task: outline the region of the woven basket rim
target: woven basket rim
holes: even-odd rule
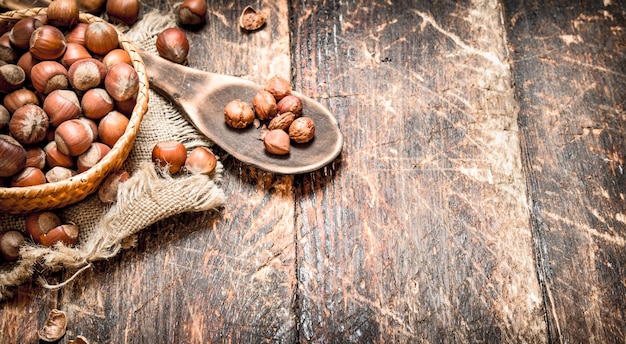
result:
[[[96,184],[89,194],[93,192],[106,176],[114,169],[119,168],[126,159],[133,145],[139,130],[140,124],[148,108],[148,97],[149,83],[145,65],[135,46],[116,28],[120,48],[124,49],[130,55],[133,65],[139,77],[139,90],[137,94],[136,104],[130,116],[128,125],[123,135],[116,143],[102,160],[88,170],[66,180],[27,187],[0,187],[0,206],[9,200],[22,199],[27,200],[62,193],[72,192],[72,190],[79,189],[90,183]],[[8,23],[39,14],[46,14],[47,8],[40,7],[10,11],[0,14],[0,23]],[[80,13],[79,18],[80,22],[89,23],[97,21],[108,22],[101,18],[87,13]],[[58,208],[75,203],[85,198],[87,194],[64,204],[49,204],[43,208],[47,209]],[[29,211],[35,211],[41,209],[33,209]],[[17,214],[25,211],[18,211]]]

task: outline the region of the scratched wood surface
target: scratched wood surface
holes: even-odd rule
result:
[[[0,309],[0,337],[7,342],[33,342],[47,312],[54,307],[67,311],[70,321],[64,343],[81,333],[94,343],[229,342],[331,343],[500,342],[621,342],[625,341],[624,206],[623,190],[624,112],[626,61],[625,5],[614,0],[564,6],[551,2],[478,0],[425,2],[369,0],[345,1],[251,1],[270,15],[267,27],[250,35],[237,30],[236,21],[244,3],[224,0],[209,2],[208,24],[190,33],[191,47],[189,66],[243,77],[262,83],[271,74],[289,75],[296,89],[322,102],[335,113],[346,138],[343,155],[326,168],[303,176],[274,176],[242,165],[218,150],[225,164],[223,187],[230,199],[221,211],[177,216],[148,228],[137,237],[137,246],[99,264],[60,291],[44,291],[35,283],[23,286]],[[142,11],[171,11],[176,1],[143,0]],[[73,272],[48,277],[59,282]]]

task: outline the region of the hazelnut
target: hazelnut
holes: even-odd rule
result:
[[[138,18],[139,14],[139,0],[106,0],[106,12],[108,16],[110,22],[115,23],[121,23],[130,26],[136,22]]]
[[[85,33],[88,26],[88,25],[89,24],[80,22],[81,23],[78,23],[66,33],[66,42],[69,43],[77,43],[84,46],[85,44]]]
[[[77,0],[79,5],[79,7],[82,11],[87,12],[91,14],[97,14],[101,13],[104,8],[104,6],[106,2],[106,0]]]
[[[79,173],[86,171],[95,165],[102,160],[111,149],[110,147],[103,143],[99,142],[93,142],[88,150],[77,158],[77,165]]]
[[[78,120],[86,124],[91,130],[94,137],[94,141],[99,138],[98,127],[98,123],[92,119],[87,118],[87,117],[82,116],[78,118]]]
[[[26,104],[17,109],[13,114],[9,124],[9,132],[17,141],[23,144],[32,144],[40,142],[45,138],[49,123],[49,118],[42,108],[34,104]]]
[[[64,167],[59,166],[55,166],[49,170],[45,173],[46,179],[49,183],[57,182],[69,179],[77,174],[77,172],[71,169]]]
[[[20,248],[24,245],[25,241],[25,237],[20,231],[14,230],[10,230],[6,231],[0,232],[0,254],[4,261],[13,262],[19,260],[19,254]]]
[[[266,15],[262,12],[256,10],[250,6],[247,6],[242,12],[240,16],[239,23],[240,27],[245,30],[250,31],[257,30],[265,24],[266,19]]]
[[[14,48],[10,41],[9,37],[9,33],[5,33],[0,36],[0,61],[7,63],[15,63],[17,59],[17,53]]]
[[[75,25],[79,20],[79,8],[78,4],[76,0],[54,0],[47,6],[47,15],[48,23],[55,26],[60,27],[71,27]]]
[[[114,102],[106,90],[102,88],[93,88],[86,91],[81,100],[81,106],[84,116],[88,118],[96,120],[100,119],[114,109]]]
[[[43,234],[40,238],[41,243],[43,246],[50,247],[59,242],[61,242],[69,247],[74,246],[78,242],[79,230],[77,225],[73,223],[67,223],[56,227]]]
[[[185,0],[178,9],[178,16],[179,22],[183,25],[197,25],[202,23],[206,20],[207,6],[206,0]]]
[[[102,183],[98,191],[98,196],[101,201],[106,204],[110,204],[116,202],[117,198],[117,194],[121,183],[125,182],[130,178],[130,174],[123,170],[115,170],[110,173],[105,179]]]
[[[279,155],[285,155],[289,153],[290,147],[290,142],[289,135],[283,130],[279,129],[275,129],[267,132],[264,137],[264,142],[265,148],[269,153]]]
[[[28,51],[27,51],[19,57],[18,62],[17,60],[17,65],[22,68],[24,72],[27,79],[31,79],[31,73],[32,67],[36,64],[40,62],[41,61],[37,59],[32,56],[32,54]]]
[[[122,101],[127,100],[135,96],[139,89],[139,77],[135,69],[126,63],[117,63],[110,68],[107,73],[104,82],[105,88],[112,98],[117,101]]]
[[[279,115],[273,118],[268,125],[268,129],[271,130],[278,129],[283,130],[287,130],[294,120],[295,119],[295,115],[291,112],[287,112]]]
[[[277,103],[277,108],[279,115],[284,113],[289,112],[293,113],[295,117],[300,117],[302,113],[303,104],[300,98],[296,96],[292,95],[288,95],[283,98]]]
[[[288,133],[290,138],[294,141],[298,143],[304,143],[308,142],[314,138],[315,132],[315,125],[312,119],[308,117],[300,117],[295,119],[289,127]]]
[[[59,217],[55,213],[48,211],[40,211],[29,214],[26,218],[24,228],[27,234],[29,234],[32,239],[35,243],[40,244],[41,242],[41,236],[47,233],[54,228],[61,225],[62,223]]]
[[[69,85],[66,68],[58,62],[54,61],[41,61],[32,67],[31,72],[31,82],[36,91],[42,94],[46,95],[57,89],[66,89]]]
[[[88,150],[95,138],[91,127],[86,123],[77,119],[72,119],[61,123],[57,128],[55,132],[55,141],[57,145],[57,148],[61,153],[72,156],[79,156]]]
[[[27,104],[32,104],[39,105],[39,99],[36,94],[32,91],[26,88],[22,88],[11,92],[5,96],[4,101],[4,105],[9,112],[13,113],[20,107]]]
[[[134,96],[126,100],[120,101],[114,100],[114,109],[120,112],[129,117],[131,117],[133,112],[136,105],[137,94],[134,95]]]
[[[26,151],[22,145],[11,136],[0,134],[0,177],[10,177],[24,168],[26,163]]]
[[[43,149],[37,146],[33,146],[26,149],[26,160],[25,167],[35,167],[43,170],[46,165],[46,155]]]
[[[275,97],[277,101],[279,101],[286,96],[291,94],[291,86],[290,82],[286,79],[279,76],[274,76],[267,80],[265,86],[265,90],[267,91]]]
[[[68,344],[90,344],[86,337],[79,335],[74,339],[68,341]]]
[[[29,50],[34,57],[40,60],[55,60],[59,58],[64,54],[66,47],[65,35],[57,28],[51,25],[42,25],[33,32],[30,39],[30,46]]]
[[[33,32],[37,29],[43,25],[42,21],[38,18],[34,16],[23,18],[16,22],[12,28],[9,34],[9,38],[12,44],[17,48],[21,50],[28,50],[30,46],[30,39]]]
[[[101,55],[105,55],[110,51],[118,47],[119,43],[118,38],[118,34],[115,28],[109,23],[100,21],[96,21],[89,24],[85,31],[85,45],[88,50],[95,54]]]
[[[111,68],[115,63],[122,62],[132,66],[132,61],[129,54],[124,49],[118,48],[112,50],[105,55],[102,60],[102,63],[106,66],[107,70]]]
[[[11,116],[8,110],[5,106],[1,106],[0,104],[0,130],[1,130],[8,126],[8,124],[10,120],[10,116]]]
[[[75,62],[84,59],[93,57],[92,56],[83,45],[78,43],[72,42],[68,42],[66,46],[66,50],[61,60],[63,65],[68,68]]]
[[[81,109],[77,94],[73,91],[69,90],[59,89],[51,92],[45,99],[43,105],[43,109],[48,115],[51,125],[57,127],[63,122],[72,119],[76,119],[80,117]]]
[[[24,83],[26,79],[26,75],[24,71],[20,66],[13,64],[5,64],[0,66],[0,92],[9,92],[21,88]]]
[[[254,113],[251,106],[239,99],[236,99],[226,104],[224,111],[224,116],[226,123],[230,126],[234,128],[244,128],[251,124],[254,120]]]
[[[170,174],[177,173],[184,165],[186,160],[187,154],[185,146],[182,143],[172,140],[158,142],[153,148],[152,153],[152,161],[158,166],[162,168],[167,168]]]
[[[189,44],[187,36],[180,28],[172,27],[164,30],[157,35],[156,48],[159,56],[176,63],[181,64],[186,60],[189,50]]]
[[[64,167],[69,169],[73,169],[75,167],[75,163],[74,159],[70,156],[62,153],[58,150],[56,142],[52,140],[44,147],[44,151],[46,155],[46,165],[51,168],[58,167],[56,166]]]
[[[277,104],[275,99],[273,95],[268,92],[264,90],[259,90],[255,96],[252,101],[253,106],[257,116],[261,120],[269,120],[275,117],[277,113]]]
[[[107,70],[104,64],[100,61],[94,58],[85,58],[73,63],[68,70],[68,79],[73,88],[80,91],[84,91],[99,86],[104,80],[107,75]]]
[[[46,183],[46,179],[44,173],[41,169],[34,167],[26,167],[20,172],[12,177],[11,182],[11,187],[25,187],[44,184]]]
[[[57,341],[62,338],[65,334],[67,325],[67,318],[65,312],[60,311],[56,309],[52,309],[49,314],[45,321],[44,326],[38,330],[38,335],[39,339],[48,342],[53,342]]]
[[[115,110],[110,112],[101,119],[98,125],[98,133],[101,141],[112,148],[119,139],[119,138],[123,136],[127,127],[129,123],[129,119],[121,113]]]
[[[189,154],[186,160],[185,165],[186,170],[192,173],[197,174],[208,174],[212,173],[215,169],[217,164],[217,160],[215,156],[208,148],[204,147],[195,147]]]

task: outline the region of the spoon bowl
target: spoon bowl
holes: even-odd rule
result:
[[[195,126],[199,131],[232,156],[241,161],[266,171],[281,174],[300,174],[317,170],[334,160],[341,152],[343,144],[343,136],[333,115],[320,103],[297,92],[291,92],[302,100],[303,106],[302,115],[312,119],[316,127],[314,139],[308,143],[300,144],[292,142],[290,152],[286,155],[275,155],[267,152],[260,137],[261,129],[251,125],[244,129],[234,129],[227,125],[224,119],[224,108],[227,103],[235,99],[240,99],[250,104],[256,93],[264,87],[241,78],[198,70],[174,63],[146,51],[139,51],[146,66],[150,84],[155,90],[173,102],[186,116],[187,120]]]

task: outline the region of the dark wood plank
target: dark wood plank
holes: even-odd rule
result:
[[[539,285],[536,275],[516,120],[517,116],[500,7],[496,1],[424,2],[407,1],[299,2],[291,3],[296,86],[305,93],[319,98],[338,116],[347,141],[341,161],[326,170],[297,179],[298,293],[301,308],[300,337],[301,342],[545,342],[547,338]]]
[[[623,168],[626,148],[624,103],[626,99],[626,7],[623,1],[580,1],[569,3],[554,1],[506,1],[507,26],[514,59],[515,79],[520,106],[520,123],[532,210],[532,226],[549,328],[549,337],[552,342],[586,342],[609,343],[623,342],[626,337],[626,262],[625,179]]]
[[[15,289],[11,298],[4,300],[0,309],[0,338],[3,342],[20,343],[35,343],[39,341],[37,332],[43,325],[49,312],[53,309],[59,308],[58,299],[58,291],[43,290],[37,282],[32,282]],[[49,276],[49,282],[54,283],[58,281],[55,276]]]

